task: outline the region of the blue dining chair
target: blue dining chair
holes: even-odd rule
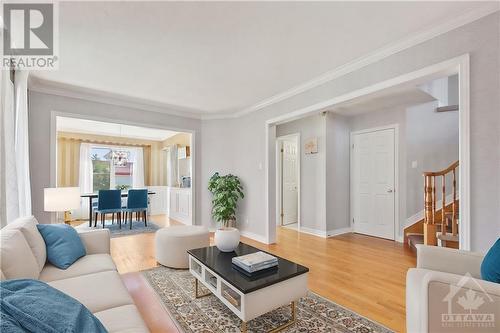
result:
[[[96,216],[94,226],[98,225],[97,224],[97,215],[101,213],[101,221],[104,229],[105,223],[106,214],[113,214],[113,221],[114,219],[114,214],[117,214],[117,219],[119,223],[119,227],[121,228],[121,216],[122,212],[121,201],[121,190],[99,190],[98,195],[98,201],[97,208],[95,211]]]
[[[140,214],[143,219],[146,227],[147,225],[147,219],[148,197],[148,189],[132,189],[128,190],[127,207],[123,210],[125,213],[125,219],[129,216],[130,228],[132,230],[132,217],[133,213]]]

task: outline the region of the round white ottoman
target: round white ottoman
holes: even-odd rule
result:
[[[208,229],[202,226],[170,226],[158,230],[155,235],[155,250],[157,262],[165,266],[175,268],[189,268],[187,250],[209,246],[209,233]]]

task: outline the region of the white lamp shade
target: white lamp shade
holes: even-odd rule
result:
[[[44,188],[44,210],[48,212],[60,212],[80,208],[80,187],[59,187],[57,188]]]

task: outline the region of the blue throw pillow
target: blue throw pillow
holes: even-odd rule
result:
[[[68,225],[62,224],[37,224],[37,227],[45,242],[47,251],[47,258],[50,263],[61,269],[66,269],[81,257],[86,255],[86,250],[78,234],[74,228]]]
[[[482,279],[491,282],[500,283],[500,237],[490,249],[484,258],[481,267],[481,275]]]

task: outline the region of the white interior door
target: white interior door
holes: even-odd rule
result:
[[[353,224],[355,232],[394,240],[395,209],[395,129],[388,129],[353,135],[353,145],[352,150],[353,156],[352,177],[353,185],[352,189],[353,211]]]
[[[298,156],[297,152],[298,148],[295,139],[282,141],[282,212],[283,216],[282,223],[284,225],[298,223]]]

